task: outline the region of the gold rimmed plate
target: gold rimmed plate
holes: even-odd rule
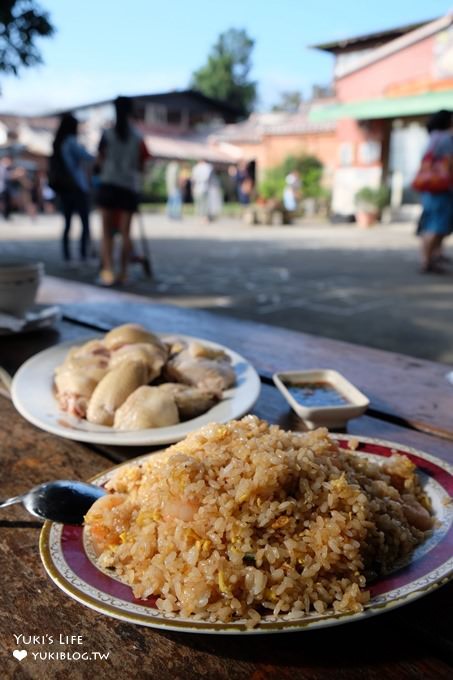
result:
[[[124,621],[156,628],[194,633],[227,634],[252,634],[301,631],[341,624],[367,618],[403,605],[427,594],[453,578],[453,468],[444,461],[412,448],[371,438],[353,437],[346,435],[332,435],[342,448],[349,449],[351,440],[357,443],[356,453],[377,460],[399,453],[406,455],[416,466],[424,488],[431,501],[436,521],[432,535],[416,549],[408,562],[386,577],[378,580],[370,586],[371,599],[362,612],[336,614],[332,611],[323,614],[271,615],[264,616],[258,626],[247,630],[245,621],[239,620],[228,624],[207,622],[194,618],[184,618],[174,613],[165,613],[155,608],[155,599],[139,600],[133,597],[132,589],[110,573],[99,569],[91,552],[89,538],[81,527],[46,522],[42,530],[40,541],[40,551],[44,566],[51,579],[68,595],[91,609]],[[91,480],[97,484],[104,485],[118,470],[117,466]],[[122,465],[139,464],[153,456],[164,456],[165,451],[137,458]]]

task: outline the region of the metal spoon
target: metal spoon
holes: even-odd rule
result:
[[[39,485],[24,494],[0,502],[0,508],[21,502],[28,512],[37,517],[67,524],[82,524],[85,515],[96,500],[107,493],[102,487],[78,481],[58,480]]]

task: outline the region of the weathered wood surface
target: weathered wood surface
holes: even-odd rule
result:
[[[1,511],[0,522],[0,648],[3,662],[0,677],[39,680],[71,678],[81,680],[93,675],[114,680],[122,678],[259,680],[344,678],[361,679],[451,678],[453,673],[453,584],[396,611],[359,623],[297,634],[248,637],[187,635],[153,630],[116,621],[88,609],[67,597],[47,579],[38,552],[39,523],[17,505]],[[69,319],[58,324],[56,330],[0,339],[0,364],[12,372],[37,351],[66,340],[84,339],[96,332],[127,321],[139,321],[159,331],[177,332],[204,337],[226,344],[246,356],[266,379],[254,413],[286,428],[301,429],[302,425],[267,378],[275,369],[331,366],[341,371],[373,398],[374,413],[399,416],[400,424],[381,418],[365,416],[348,423],[348,433],[377,437],[421,449],[453,463],[453,446],[447,439],[417,431],[414,427],[453,437],[452,390],[443,380],[444,366],[256,324],[238,322],[206,313],[144,303],[140,298],[48,279],[42,291],[47,302],[84,300],[84,305],[71,304],[64,308]],[[60,478],[87,479],[115,463],[142,453],[142,449],[87,446],[50,435],[25,422],[8,400],[0,397],[0,499],[16,494],[46,480]],[[28,651],[109,652],[109,660],[73,661],[36,661],[29,657],[21,663],[12,657],[12,650],[25,648],[15,643],[14,635],[82,635],[83,645],[69,644],[58,646],[27,645]],[[413,429],[400,425],[404,419],[411,423]],[[97,303],[87,305],[94,291]]]
[[[45,276],[40,285],[37,296],[37,302],[43,304],[56,304],[74,302],[74,303],[87,302],[114,302],[120,300],[143,301],[144,297],[140,295],[132,293],[128,293],[114,289],[109,289],[51,276]]]
[[[446,586],[435,593],[401,609],[363,622],[305,633],[250,637],[189,635],[157,631],[117,621],[92,611],[65,596],[46,576],[39,557],[38,546],[39,527],[22,508],[12,507],[3,511],[0,526],[0,566],[2,573],[0,612],[0,646],[2,658],[2,678],[49,680],[81,680],[94,675],[103,679],[148,678],[159,680],[205,678],[209,680],[258,680],[346,678],[363,680],[430,678],[451,679],[453,660],[453,586]],[[86,446],[50,435],[35,428],[21,418],[7,400],[0,398],[0,498],[22,490],[33,484],[55,477],[87,478],[110,466],[110,462]],[[43,661],[31,659],[31,651],[109,652],[109,660],[71,661]],[[56,641],[60,635],[82,635],[82,644],[17,645],[13,635],[52,635]],[[12,657],[12,650],[26,648],[30,654],[22,663]],[[425,437],[411,432],[409,443],[413,443],[412,437]]]

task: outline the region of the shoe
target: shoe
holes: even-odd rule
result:
[[[443,268],[437,264],[433,263],[431,263],[431,264],[423,266],[420,271],[420,273],[425,274],[431,274],[442,275],[447,274],[447,271]]]
[[[127,276],[117,276],[115,280],[115,285],[121,287],[127,284],[129,280]]]
[[[113,286],[115,283],[115,277],[112,271],[110,270],[104,269],[100,271],[99,276],[96,282],[100,285],[108,287]]]
[[[447,264],[452,262],[452,259],[448,256],[442,253],[436,257],[436,262],[440,264]]]

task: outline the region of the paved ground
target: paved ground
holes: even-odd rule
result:
[[[213,225],[200,225],[194,217],[172,224],[164,216],[148,215],[143,220],[152,255],[156,279],[152,283],[144,277],[141,268],[136,265],[131,269],[131,282],[123,289],[147,295],[153,300],[206,309],[222,314],[227,314],[426,358],[453,363],[453,273],[443,276],[418,274],[418,241],[413,235],[413,226],[408,224],[380,226],[370,230],[361,230],[352,225],[304,224],[288,227],[248,227],[236,220],[224,219]],[[9,223],[0,222],[0,256],[20,256],[45,261],[47,273],[92,283],[96,276],[96,264],[92,263],[84,268],[68,269],[61,263],[59,239],[62,223],[58,216],[40,217],[33,223],[28,217],[15,216]],[[99,220],[94,216],[92,228],[95,239],[99,237]],[[75,221],[73,229],[76,236],[80,227]],[[138,236],[138,224],[133,232]]]

